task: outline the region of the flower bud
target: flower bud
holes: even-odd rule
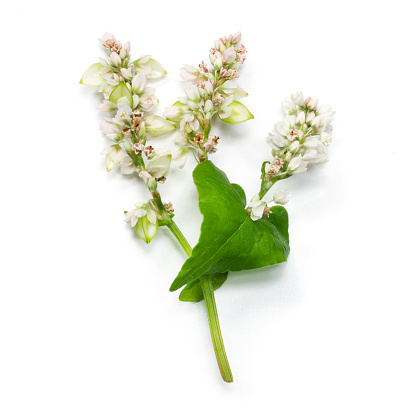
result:
[[[314,98],[308,97],[305,101],[307,108],[312,110],[316,109],[318,103],[318,99]]]
[[[123,60],[128,56],[126,55],[128,55],[126,50],[123,48],[122,48],[119,53],[119,55],[122,61]]]
[[[311,123],[315,117],[315,113],[314,112],[310,112],[306,118],[306,120],[305,118],[306,123]]]
[[[207,113],[211,111],[212,111],[213,107],[213,104],[211,100],[207,100],[204,105],[204,112]]]
[[[121,65],[121,60],[120,56],[116,52],[112,52],[110,55],[109,60],[112,65],[112,66],[116,67],[120,67]]]
[[[225,63],[229,63],[233,62],[236,58],[236,53],[234,49],[234,47],[229,47],[231,48],[226,49],[223,55],[223,62]]]
[[[240,31],[238,32],[233,36],[232,40],[234,44],[238,44],[240,42],[241,38],[241,33]]]
[[[193,85],[189,88],[185,89],[185,92],[189,100],[190,100],[196,103],[200,101],[200,97],[198,87],[197,87],[194,85]]]
[[[291,97],[293,102],[297,105],[299,106],[303,106],[304,104],[304,100],[302,92],[298,92],[294,94],[293,93]]]
[[[215,60],[213,66],[214,64],[214,70],[218,70],[223,66],[223,62],[222,57],[217,57]]]
[[[131,71],[130,69],[122,68],[120,69],[122,70],[120,70],[124,78],[129,80],[132,79],[133,76]]]
[[[293,154],[296,154],[299,149],[300,145],[299,141],[298,140],[294,141],[289,147],[289,151]]]
[[[139,218],[135,226],[135,230],[138,236],[144,241],[148,244],[153,238],[155,236],[158,229],[158,224],[157,218],[155,223],[150,222],[147,216],[142,216],[144,217]]]
[[[304,111],[300,111],[297,116],[296,118],[296,122],[294,123],[302,125],[305,123],[305,113]]]
[[[132,85],[132,91],[137,94],[138,94],[142,93],[146,85],[147,81],[146,76],[138,74],[139,75],[137,75],[133,77],[131,85]]]

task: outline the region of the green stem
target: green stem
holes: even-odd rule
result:
[[[168,223],[167,225],[170,230],[181,245],[188,257],[190,257],[192,253],[192,248],[189,244],[184,236],[174,221],[171,219]]]
[[[217,361],[223,380],[229,383],[233,382],[233,377],[224,346],[220,327],[212,282],[212,275],[208,275],[206,276],[201,276],[200,281],[205,301],[210,329],[212,341]]]
[[[262,199],[273,186],[277,181],[285,179],[289,177],[290,176],[288,173],[284,173],[280,175],[273,178],[269,180],[262,179],[261,186],[261,190],[260,188],[259,195],[260,199]]]
[[[200,276],[200,281],[205,301],[210,329],[212,341],[217,361],[223,380],[229,383],[233,382],[233,378],[223,342],[219,321],[214,294],[212,282],[213,277],[212,275]],[[174,221],[171,218],[167,225],[170,230],[181,245],[189,258],[193,252],[191,247]]]

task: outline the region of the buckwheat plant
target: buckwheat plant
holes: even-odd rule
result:
[[[184,134],[177,139],[177,144],[182,145],[173,155],[174,162],[180,167],[184,166],[190,149],[201,163],[208,158],[208,154],[217,152],[218,136],[210,135],[213,118],[218,115],[221,120],[227,123],[234,124],[244,122],[254,117],[246,107],[237,100],[248,95],[238,84],[235,79],[239,77],[238,67],[245,61],[247,50],[240,42],[242,33],[238,32],[237,34],[215,40],[214,46],[210,50],[209,58],[211,65],[206,64],[203,60],[196,68],[185,64],[181,71],[181,76],[184,81],[192,82],[192,85],[185,89],[185,96],[181,97],[173,106],[166,108],[164,115],[168,120],[180,124],[180,131]]]
[[[203,216],[200,239],[169,289],[173,291],[185,286],[180,296],[180,300],[193,301],[205,299],[214,347],[223,379],[228,382],[232,381],[232,376],[222,340],[213,291],[224,283],[229,271],[237,271],[265,267],[286,261],[289,253],[288,215],[283,205],[289,200],[290,192],[283,189],[276,191],[272,201],[267,203],[262,200],[266,194],[277,181],[306,170],[308,164],[322,163],[327,160],[326,145],[330,142],[331,122],[334,114],[329,106],[317,107],[317,100],[311,98],[303,99],[302,93],[298,93],[283,102],[283,106],[288,114],[285,122],[278,122],[266,141],[272,146],[273,162],[265,161],[261,169],[261,189],[247,206],[244,190],[238,185],[230,183],[225,173],[220,170],[210,161],[204,160],[194,169],[193,178],[198,191],[200,210]]]
[[[100,124],[103,134],[115,143],[103,150],[105,157],[108,172],[120,164],[122,174],[137,174],[147,186],[152,197],[149,201],[136,203],[134,209],[127,213],[125,219],[135,229],[138,236],[148,243],[152,240],[158,229],[159,225],[165,225],[176,230],[176,226],[172,219],[173,208],[171,203],[163,204],[157,185],[165,182],[171,165],[171,153],[169,149],[163,148],[156,149],[147,143],[149,139],[160,136],[175,130],[175,126],[164,118],[153,114],[158,104],[158,100],[154,94],[155,89],[147,86],[147,80],[159,79],[167,73],[161,64],[147,55],[143,56],[131,63],[130,58],[130,43],[121,44],[113,35],[106,33],[99,41],[108,53],[108,60],[100,58],[98,63],[92,65],[85,71],[80,84],[98,86],[98,91],[103,94],[103,101],[99,108],[105,115]]]
[[[290,191],[278,189],[269,203],[262,200],[275,183],[296,173],[304,172],[308,165],[327,161],[326,145],[330,142],[331,124],[334,113],[329,106],[317,107],[317,99],[304,99],[301,92],[283,101],[283,107],[287,114],[285,122],[278,122],[266,139],[272,148],[273,160],[262,163],[260,190],[247,205],[245,191],[238,185],[230,182],[225,174],[207,158],[217,150],[218,137],[210,134],[213,120],[216,116],[224,122],[234,124],[254,118],[247,108],[237,100],[246,96],[246,92],[237,84],[238,68],[246,60],[246,48],[240,44],[241,33],[218,39],[210,51],[210,66],[202,62],[197,68],[185,65],[180,74],[184,80],[192,83],[174,105],[165,109],[164,118],[153,114],[158,102],[153,89],[146,86],[147,79],[156,79],[166,75],[163,67],[148,55],[130,63],[130,43],[123,45],[107,33],[99,40],[109,53],[109,58],[89,67],[81,80],[82,84],[99,86],[104,99],[99,108],[107,115],[101,123],[105,135],[115,142],[105,150],[108,171],[119,165],[123,174],[136,174],[147,185],[152,197],[148,202],[138,202],[133,210],[126,212],[126,220],[146,243],[150,242],[160,226],[167,226],[181,245],[188,257],[170,287],[171,292],[183,288],[178,299],[190,302],[205,301],[213,346],[223,381],[232,382],[233,378],[223,342],[213,290],[222,287],[230,272],[266,267],[286,261],[289,254],[288,213],[283,206],[289,199]],[[191,247],[173,220],[172,203],[163,203],[158,188],[165,181],[173,160],[178,167],[184,166],[189,152],[193,153],[198,163],[193,172],[193,179],[198,191],[199,208],[203,216],[199,240],[195,247]],[[146,142],[150,139],[175,130],[174,122],[178,125],[180,134],[176,141],[181,146],[173,154],[166,148],[155,149]]]

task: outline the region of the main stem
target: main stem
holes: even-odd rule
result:
[[[201,286],[205,301],[213,346],[221,375],[224,381],[229,383],[233,382],[233,378],[230,366],[227,357],[221,332],[214,294],[213,283],[212,285],[213,275],[200,276]],[[170,220],[167,225],[170,230],[181,245],[189,258],[193,252],[191,247],[174,221]]]
[[[222,337],[219,321],[212,282],[212,274],[207,276],[201,276],[200,281],[205,301],[212,340],[217,361],[223,380],[228,383],[234,382],[230,366],[227,357]]]

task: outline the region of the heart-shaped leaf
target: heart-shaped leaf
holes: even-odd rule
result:
[[[192,255],[185,262],[181,270],[169,289],[173,291],[198,279],[204,275],[265,267],[286,261],[289,252],[288,217],[286,210],[281,206],[272,207],[270,217],[264,217],[257,221],[253,221],[245,210],[246,199],[243,189],[238,185],[230,183],[226,175],[210,161],[204,161],[195,168],[193,176],[198,192],[200,210],[203,215],[203,219],[199,241],[192,251]]]

